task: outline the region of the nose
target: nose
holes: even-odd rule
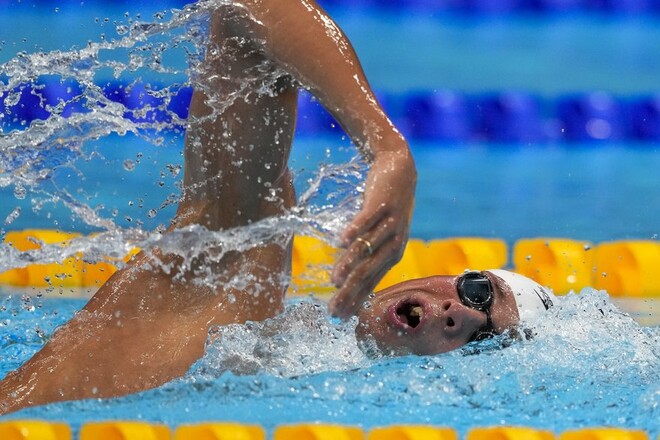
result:
[[[466,340],[476,332],[480,328],[486,324],[487,318],[485,313],[466,306],[459,301],[453,299],[449,299],[442,302],[441,307],[442,311],[441,318],[442,329],[446,335],[453,338],[464,337]]]

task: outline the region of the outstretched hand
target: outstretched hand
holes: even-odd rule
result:
[[[343,233],[342,240],[345,250],[335,265],[332,275],[332,281],[339,288],[329,304],[331,314],[345,319],[356,313],[385,273],[400,260],[407,241],[413,205],[416,180],[415,165],[407,147],[404,151],[382,153],[375,159],[367,176],[363,207]]]

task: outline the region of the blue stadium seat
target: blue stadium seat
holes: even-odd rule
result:
[[[620,103],[610,94],[603,92],[596,92],[587,94],[573,95],[560,99],[557,105],[557,114],[562,132],[561,135],[564,139],[572,141],[610,141],[623,139],[626,135],[625,124],[623,118],[623,113]]]

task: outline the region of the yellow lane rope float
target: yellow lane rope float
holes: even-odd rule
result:
[[[104,421],[84,423],[80,429],[79,440],[260,440],[266,440],[266,432],[261,426],[228,422],[212,422],[179,426],[172,429],[164,425],[137,421]],[[368,431],[358,427],[351,426],[320,424],[304,424],[284,425],[274,428],[272,440],[459,440],[458,434],[453,428],[419,425],[400,425],[374,428]],[[467,432],[463,440],[649,440],[649,436],[643,431],[612,427],[601,428],[597,427],[566,431],[558,435],[548,431],[526,427],[495,426],[495,427],[475,428]],[[33,420],[12,420],[0,423],[0,438],[4,440],[73,440],[71,428],[64,423]]]
[[[628,240],[602,243],[597,245],[590,242],[563,238],[538,238],[520,239],[514,244],[510,260],[508,246],[504,240],[493,238],[457,237],[427,241],[410,239],[400,262],[387,273],[375,290],[380,290],[404,280],[442,274],[453,275],[462,273],[465,269],[480,270],[508,267],[562,294],[572,291],[578,292],[588,286],[605,290],[612,296],[646,297],[660,296],[660,277],[656,277],[655,268],[660,267],[660,243],[653,241]],[[95,288],[101,286],[117,269],[111,262],[86,263],[83,255],[76,255],[62,261],[45,264],[34,264],[9,270],[0,274],[0,285],[43,288]],[[330,295],[334,289],[330,281],[329,273],[335,258],[341,251],[314,237],[295,236],[293,248],[291,294],[308,295]],[[42,243],[53,246],[64,246],[81,234],[47,230],[27,230],[6,232],[4,242],[21,252],[39,249]],[[139,250],[135,249],[124,258],[125,262]]]

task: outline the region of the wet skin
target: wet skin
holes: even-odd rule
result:
[[[477,331],[487,323],[487,313],[466,306],[460,301],[457,290],[457,282],[461,276],[433,276],[403,282],[376,293],[369,306],[358,312],[359,324],[356,331],[359,340],[374,340],[379,348],[384,354],[403,355],[407,354],[430,355],[450,351],[465,345]],[[491,312],[493,328],[499,334],[516,326],[520,320],[513,293],[507,284],[498,277],[489,272],[483,272],[491,281],[494,292],[494,297]]]

